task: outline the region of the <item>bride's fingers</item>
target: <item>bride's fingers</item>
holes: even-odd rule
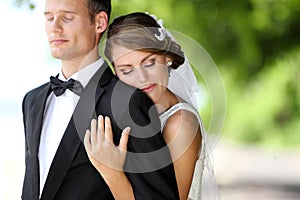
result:
[[[104,133],[105,135],[104,130],[104,119],[102,115],[99,115],[98,118],[98,125],[97,136],[98,136],[97,138],[98,140],[103,142],[104,140],[104,136],[105,138]]]
[[[130,130],[130,127],[127,127],[123,130],[119,145],[119,149],[123,151],[127,151],[127,147]]]
[[[113,135],[111,126],[111,122],[109,117],[105,117],[105,140],[106,138],[109,142],[113,143]]]
[[[91,150],[90,135],[91,135],[89,130],[86,130],[86,132],[84,138],[84,145],[87,152],[90,152]]]
[[[97,143],[97,123],[95,119],[92,119],[91,121],[91,125],[90,138],[90,142],[92,147],[96,145]]]

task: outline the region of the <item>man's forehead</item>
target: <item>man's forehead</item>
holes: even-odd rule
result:
[[[45,13],[61,12],[74,13],[82,12],[82,9],[85,8],[87,9],[87,0],[46,0],[45,9]]]

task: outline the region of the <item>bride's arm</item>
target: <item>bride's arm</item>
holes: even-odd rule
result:
[[[123,171],[123,166],[125,161],[127,146],[128,139],[130,128],[128,127],[123,130],[122,135],[119,146],[115,146],[113,142],[113,136],[112,132],[110,119],[108,117],[98,116],[98,123],[93,119],[91,123],[91,131],[87,130],[84,140],[84,144],[89,158],[91,162],[101,175],[109,187],[113,195],[116,200],[121,199],[135,200],[134,196],[132,186]]]
[[[202,139],[200,131],[199,123],[197,117],[188,111],[181,110],[178,111],[168,119],[163,131],[163,136],[169,147],[174,164],[176,178],[180,197],[181,200],[187,200],[188,196],[193,177],[195,165],[198,158]]]

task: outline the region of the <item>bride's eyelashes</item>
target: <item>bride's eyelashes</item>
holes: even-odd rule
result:
[[[135,69],[134,67],[130,66],[122,68],[119,70],[121,71],[123,75],[127,75],[134,71]],[[147,68],[155,65],[156,63],[155,64],[155,59],[151,59],[149,60],[144,62],[141,66],[142,67],[143,67]]]
[[[150,67],[154,65],[155,65],[155,59],[152,59],[142,64],[142,67]]]
[[[130,69],[122,69],[121,71],[123,75],[125,75],[130,74],[133,70],[133,68],[128,68]]]

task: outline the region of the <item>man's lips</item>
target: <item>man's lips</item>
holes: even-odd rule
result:
[[[62,44],[68,41],[69,40],[63,39],[54,39],[49,42],[52,44]]]
[[[145,92],[150,92],[156,85],[157,84],[152,84],[146,87],[141,88],[142,91]]]

